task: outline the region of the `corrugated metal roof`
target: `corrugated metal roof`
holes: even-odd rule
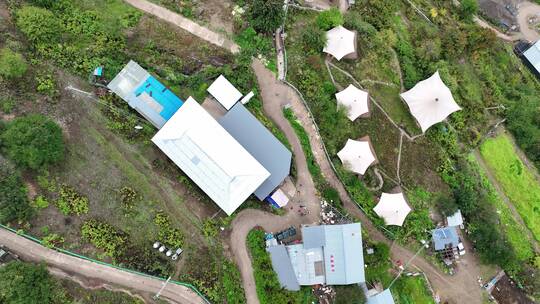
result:
[[[254,193],[260,200],[264,200],[272,191],[276,189],[290,173],[292,154],[269,130],[264,127],[254,115],[240,103],[238,103],[219,120],[219,123],[260,163],[270,172],[271,176],[259,186]]]
[[[393,304],[395,303],[391,293],[389,289],[386,289],[386,290],[371,297],[367,298],[367,304]]]
[[[317,248],[307,249],[301,244],[296,244],[287,246],[287,249],[294,272],[299,284],[304,286],[308,285],[325,284],[324,256],[322,247]]]
[[[271,174],[254,158],[213,118],[194,100],[190,97],[184,104],[151,140],[221,208],[230,216]]]
[[[365,282],[365,276],[363,252],[361,229],[360,223],[354,223],[342,225],[326,225],[307,227],[302,227],[302,232],[304,243],[304,247],[308,248],[323,247],[325,263],[326,280],[326,284],[333,285],[345,285],[354,283]]]
[[[432,237],[434,244],[435,250],[441,250],[445,249],[446,244],[452,247],[456,247],[459,242],[459,238],[455,227],[443,227],[445,228],[440,228],[432,230]]]
[[[287,250],[284,245],[280,245],[267,248],[267,250],[270,254],[271,258],[272,266],[277,275],[281,286],[288,290],[296,291],[300,290],[300,286],[298,282],[292,265],[288,255]]]
[[[447,217],[447,225],[450,227],[459,226],[463,224],[463,220],[462,215],[460,210],[458,210],[451,216]]]
[[[536,71],[540,73],[540,40],[536,42],[536,43],[523,53],[523,55],[536,70]]]

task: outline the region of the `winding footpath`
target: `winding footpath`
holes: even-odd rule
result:
[[[50,267],[60,270],[64,273],[75,273],[82,276],[86,279],[96,280],[98,282],[105,282],[146,293],[153,294],[157,293],[162,287],[163,281],[153,278],[121,270],[108,266],[92,262],[79,258],[73,257],[45,247],[7,230],[0,228],[0,242],[12,251],[15,252],[26,261],[40,262],[44,262]],[[207,303],[190,289],[180,285],[170,283],[162,292],[162,297],[173,303],[184,304],[202,304]],[[53,271],[54,275],[58,271]]]
[[[292,226],[318,223],[320,209],[317,191],[308,169],[305,156],[298,138],[282,112],[283,106],[290,105],[299,120],[310,136],[312,151],[326,179],[337,191],[348,212],[361,221],[362,226],[373,240],[388,243],[391,247],[392,259],[406,262],[414,258],[415,254],[406,248],[390,242],[371,222],[352,200],[333,171],[329,162],[324,153],[322,141],[308,111],[297,92],[289,86],[277,80],[274,74],[259,61],[255,59],[252,65],[260,87],[264,111],[284,133],[291,145],[297,170],[297,194],[289,204],[286,215],[279,216],[257,210],[247,209],[239,212],[231,226],[230,246],[239,267],[248,303],[253,304],[259,303],[257,296],[251,261],[246,244],[246,237],[250,230],[258,226],[273,232]],[[421,269],[428,277],[435,290],[443,301],[450,303],[461,303],[478,304],[482,303],[482,294],[477,279],[479,261],[470,253],[469,258],[462,261],[462,268],[454,277],[444,274],[425,259],[418,257],[411,261],[410,266]],[[144,0],[123,0],[134,6],[180,27],[203,39],[227,49],[234,53],[238,52],[238,47],[216,33],[210,34],[199,25],[194,26],[179,15]],[[310,212],[307,216],[301,216],[297,211],[300,205],[306,206]]]

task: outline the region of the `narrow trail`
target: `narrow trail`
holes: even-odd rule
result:
[[[228,50],[232,53],[237,53],[240,51],[240,47],[236,44],[222,35],[211,30],[196,23],[191,20],[180,15],[165,8],[145,0],[123,0],[138,9],[155,16],[181,28],[191,33],[196,36],[213,44]]]
[[[270,116],[274,122],[280,126],[288,122],[282,114],[282,110],[267,105],[272,104],[282,106],[288,103],[300,122],[309,134],[312,151],[325,179],[337,190],[346,210],[352,215],[360,220],[363,229],[367,231],[371,239],[391,245],[391,255],[394,260],[408,261],[414,256],[414,252],[394,243],[392,244],[371,222],[367,217],[351,199],[341,182],[335,174],[324,152],[322,142],[305,106],[296,92],[292,88],[276,79],[273,73],[264,67],[259,61],[255,60],[252,66],[258,79],[266,114]],[[435,290],[442,299],[451,303],[482,303],[482,296],[480,286],[476,280],[480,271],[478,267],[479,262],[472,254],[469,258],[463,260],[463,269],[453,276],[449,276],[443,273],[422,257],[417,257],[411,262],[411,266],[416,266],[426,273]]]
[[[258,303],[251,261],[246,245],[246,238],[249,231],[255,227],[260,226],[269,231],[276,231],[294,225],[319,223],[319,199],[312,179],[307,167],[306,159],[298,138],[286,119],[283,115],[282,108],[285,104],[290,104],[294,112],[310,136],[312,150],[317,162],[321,168],[324,176],[332,186],[336,188],[345,207],[352,215],[360,219],[362,226],[369,234],[373,240],[388,243],[391,247],[391,255],[394,260],[408,261],[415,256],[413,252],[398,245],[392,244],[371,222],[351,199],[343,186],[333,171],[329,162],[324,153],[324,147],[307,109],[302,102],[297,92],[286,84],[277,80],[272,72],[264,67],[260,61],[254,60],[252,67],[256,75],[262,95],[264,111],[285,134],[291,144],[298,173],[297,186],[298,192],[295,198],[289,203],[288,208],[292,207],[285,216],[278,216],[252,209],[247,209],[240,212],[232,223],[232,230],[230,240],[233,253],[240,270],[248,303]],[[410,265],[421,269],[428,277],[435,290],[441,298],[451,304],[465,303],[476,304],[482,303],[482,294],[476,276],[479,262],[470,254],[470,261],[463,260],[464,269],[453,276],[449,276],[442,273],[431,264],[421,257],[416,257]],[[231,46],[220,36],[207,37],[207,31],[201,31],[201,25],[192,25],[191,21],[158,6],[143,0],[123,0],[147,12],[174,24],[210,42],[223,47],[234,53],[239,50],[237,45]],[[300,204],[306,205],[311,212],[308,216],[300,216],[295,210]]]
[[[536,252],[540,252],[540,247],[538,243],[534,237],[532,233],[527,227],[521,216],[518,212],[514,205],[509,199],[504,192],[501,186],[495,177],[490,169],[485,162],[478,149],[473,150],[473,155],[481,168],[485,172],[486,176],[495,189],[499,196],[507,206],[509,208],[513,218],[523,227],[531,244],[533,244],[534,249]]]
[[[0,229],[0,242],[18,255],[26,261],[39,262],[44,262],[50,267],[56,268],[68,273],[76,273],[88,279],[104,282],[115,285],[123,286],[127,288],[147,293],[154,294],[162,287],[162,281],[154,278],[136,274],[100,264],[67,255],[45,247],[16,234],[4,229]],[[187,287],[175,284],[170,284],[162,291],[162,296],[176,303],[183,304],[203,304],[206,302]]]

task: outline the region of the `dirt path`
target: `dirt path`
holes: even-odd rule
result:
[[[186,18],[165,8],[145,0],[123,0],[138,9],[171,23],[211,43],[228,50],[233,53],[238,53],[240,49],[238,45],[230,40],[221,35]]]
[[[0,229],[0,243],[1,243],[25,260],[36,262],[45,262],[48,266],[59,269],[66,273],[76,273],[86,278],[106,282],[115,285],[123,286],[127,288],[153,294],[160,290],[163,282],[153,278],[135,274],[67,255],[45,247],[16,234],[4,229]],[[174,303],[185,304],[201,304],[206,303],[195,293],[187,287],[174,284],[170,284],[162,291],[162,297],[169,299]]]
[[[354,216],[361,220],[362,226],[369,234],[372,239],[376,241],[384,242],[390,245],[390,241],[379,231],[349,197],[345,189],[333,171],[329,162],[324,153],[321,140],[302,101],[293,89],[275,79],[273,73],[266,69],[259,61],[255,60],[252,66],[258,79],[266,114],[278,125],[288,124],[282,113],[281,107],[288,103],[310,136],[311,148],[325,178],[338,192],[345,208]],[[445,275],[424,259],[419,256],[410,264],[419,268],[426,273],[435,290],[443,300],[453,303],[482,303],[482,293],[476,278],[480,275],[479,261],[470,253],[467,259],[462,260],[463,270],[452,276]],[[394,260],[409,261],[415,254],[409,250],[398,245],[392,243],[391,253]],[[247,264],[244,258],[239,257],[242,264]],[[302,167],[298,167],[298,172],[302,172]],[[289,135],[286,134],[290,142]],[[292,134],[296,139],[296,135]]]
[[[477,16],[474,16],[474,20],[476,24],[483,28],[489,29],[493,31],[496,35],[499,38],[506,41],[511,42],[521,39],[521,35],[517,34],[511,36],[503,33],[498,30],[498,29],[491,25],[489,23],[482,19]]]
[[[518,5],[518,11],[517,20],[520,30],[520,32],[523,38],[531,42],[535,42],[540,39],[540,34],[536,30],[529,28],[529,24],[528,21],[529,17],[536,15],[540,17],[540,5],[528,1],[524,1]]]
[[[499,196],[508,207],[509,208],[513,218],[523,227],[527,234],[527,237],[534,248],[535,252],[540,252],[540,246],[534,237],[532,233],[527,227],[519,213],[513,204],[506,195],[498,181],[495,177],[492,171],[485,162],[478,149],[476,149],[472,152],[475,158],[481,168],[485,172],[486,176],[497,192]]]

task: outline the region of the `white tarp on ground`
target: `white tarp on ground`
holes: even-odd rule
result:
[[[218,205],[222,209],[229,215],[235,211],[271,174],[239,144],[234,138],[191,97],[181,107],[151,140]]]
[[[385,220],[386,225],[393,225],[402,226],[407,216],[411,210],[404,197],[403,193],[390,194],[388,193],[382,193],[381,197],[378,204],[374,208],[375,213]]]
[[[433,125],[442,121],[448,117],[452,113],[461,109],[454,99],[451,92],[441,79],[438,71],[429,78],[418,83],[410,90],[401,94],[401,96],[407,104],[412,114],[418,122],[423,132]]]
[[[354,32],[350,31],[340,25],[326,32],[327,41],[325,47],[323,48],[323,52],[330,54],[339,60],[348,55],[355,52],[355,36]]]
[[[462,215],[460,210],[457,210],[452,216],[448,216],[447,219],[447,225],[448,227],[459,226],[463,225],[463,220]]]
[[[341,105],[345,107],[347,111],[347,117],[352,121],[353,121],[360,116],[369,112],[368,101],[368,92],[358,89],[354,85],[350,84],[347,88],[335,94],[337,101],[338,105]]]
[[[224,108],[228,110],[242,97],[242,93],[237,90],[223,75],[220,75],[208,88],[207,90]]]
[[[376,161],[376,159],[372,151],[369,141],[359,141],[348,139],[346,144],[344,148],[337,153],[337,154],[341,161],[344,165],[344,167],[356,173],[363,175],[372,163]]]

